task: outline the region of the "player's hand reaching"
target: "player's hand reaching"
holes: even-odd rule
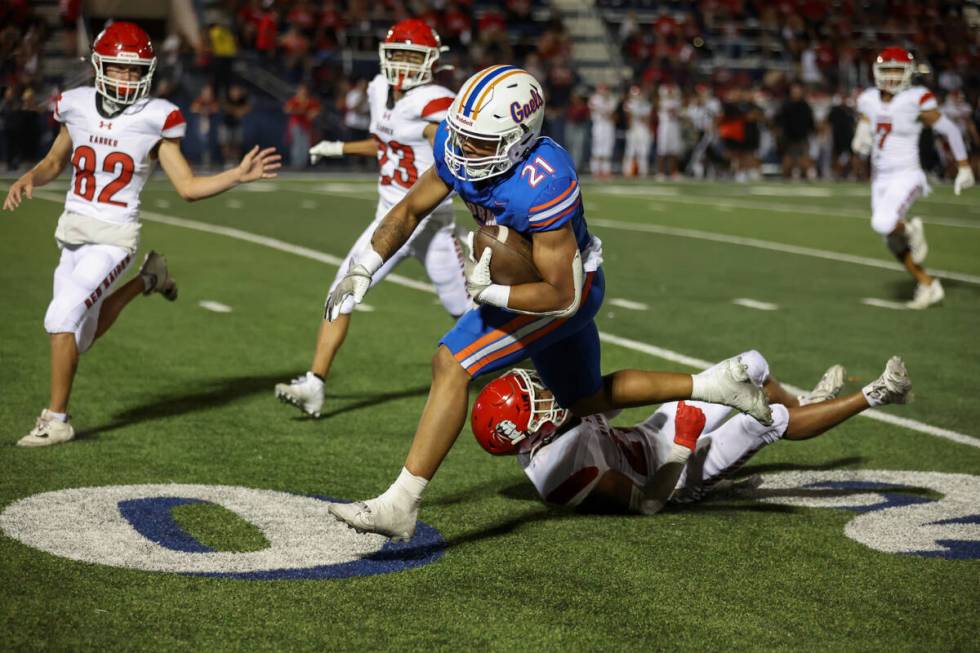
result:
[[[32,200],[33,188],[33,174],[29,172],[17,180],[10,188],[3,204],[3,209],[12,211],[20,205],[23,195]]]
[[[247,183],[261,179],[275,178],[278,174],[273,171],[281,167],[281,157],[274,147],[260,149],[256,144],[243,158],[238,167],[239,177],[238,182]]]
[[[344,156],[343,149],[344,143],[341,141],[325,141],[324,139],[309,149],[310,161],[311,165],[316,165],[321,158],[337,158]]]
[[[957,175],[954,182],[954,194],[958,196],[964,190],[973,186],[975,182],[973,171],[969,164],[959,166]]]
[[[697,440],[704,428],[706,421],[704,413],[697,407],[688,405],[684,401],[680,401],[677,408],[675,420],[675,432],[674,441],[675,443],[693,451]]]

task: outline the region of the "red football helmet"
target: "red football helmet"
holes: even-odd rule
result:
[[[887,47],[877,57],[873,65],[873,71],[876,87],[880,90],[894,94],[909,88],[915,68],[914,57],[907,50],[897,47]]]
[[[522,369],[514,369],[491,382],[480,392],[474,404],[471,417],[471,427],[478,442],[488,452],[495,455],[508,455],[530,451],[535,447],[548,442],[558,429],[569,417],[569,411],[558,406],[552,394],[541,383],[536,373]]]
[[[395,24],[388,32],[384,41],[379,46],[380,67],[389,84],[400,90],[405,90],[431,82],[434,66],[444,48],[438,35],[427,23],[419,19],[406,19]]]
[[[94,43],[91,61],[95,70],[95,85],[97,92],[116,104],[129,105],[148,95],[157,62],[149,36],[137,24],[126,22],[114,22],[99,34]],[[113,78],[106,76],[106,64],[128,65],[138,65],[143,69],[138,80],[134,81]]]

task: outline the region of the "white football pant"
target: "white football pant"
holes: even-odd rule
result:
[[[79,353],[84,352],[91,346],[96,330],[102,301],[113,291],[134,260],[127,249],[110,245],[91,244],[78,246],[68,246],[62,249],[60,261],[54,272],[53,295],[44,319],[45,330],[49,333],[74,333]]]

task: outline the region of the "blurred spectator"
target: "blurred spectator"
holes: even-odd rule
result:
[[[784,178],[792,178],[796,173],[801,172],[814,179],[817,174],[809,154],[809,140],[816,127],[812,108],[805,98],[802,85],[794,82],[790,88],[790,95],[781,108],[777,118],[777,122],[781,139],[782,169]]]
[[[576,170],[584,170],[586,147],[588,137],[589,119],[590,114],[587,101],[583,93],[577,91],[572,93],[565,117],[565,140],[563,144],[569,152],[575,166]]]
[[[367,93],[368,81],[364,79],[358,79],[345,94],[343,103],[344,113],[344,123],[347,133],[345,140],[352,141],[362,140],[369,137],[370,113]]]
[[[681,112],[682,108],[680,90],[675,84],[662,84],[658,90],[657,160],[659,179],[664,179],[668,174],[673,178],[679,177],[678,170],[678,160],[683,151],[681,128]]]
[[[243,118],[253,109],[245,88],[239,84],[232,84],[229,88],[222,104],[222,121],[219,131],[219,139],[222,149],[222,155],[226,161],[236,161],[241,158],[244,140],[243,127]]]
[[[649,161],[652,144],[652,136],[650,128],[650,123],[652,115],[652,105],[646,93],[638,85],[630,88],[629,95],[624,103],[623,109],[627,120],[627,128],[622,168],[624,177],[638,176],[644,179],[648,175]]]
[[[214,88],[214,92],[220,95],[228,88],[231,78],[232,64],[238,52],[236,37],[229,24],[229,20],[223,16],[217,16],[208,27],[208,36],[212,58],[211,63],[211,70]]]
[[[830,129],[832,146],[831,151],[831,163],[832,173],[835,178],[840,179],[848,177],[851,171],[853,156],[851,145],[855,129],[855,114],[852,108],[846,104],[846,98],[843,93],[839,92],[833,96],[831,108],[827,118]]]
[[[76,56],[81,54],[78,40],[78,21],[81,14],[82,0],[60,0],[59,5],[59,20],[61,24],[63,32],[63,47],[65,53],[72,56]]]
[[[220,154],[217,150],[218,143],[217,134],[217,124],[221,108],[215,95],[214,88],[210,85],[205,85],[192,103],[189,111],[195,119],[193,125],[196,131],[195,135],[201,144],[202,162],[204,166],[209,166],[220,161]]]
[[[717,123],[722,113],[722,106],[720,101],[713,95],[710,87],[704,84],[696,86],[695,92],[686,109],[685,116],[695,131],[695,144],[690,157],[687,171],[698,179],[704,177],[708,171],[708,164],[719,163],[722,159],[717,150]]]
[[[291,168],[304,169],[308,164],[308,151],[314,138],[313,125],[321,110],[320,102],[309,94],[309,88],[304,84],[300,84],[297,88],[295,95],[286,102],[284,110],[288,117],[287,128],[287,142],[289,146]]]
[[[591,148],[591,158],[590,169],[593,175],[603,178],[610,178],[612,170],[612,158],[616,139],[614,116],[619,103],[618,99],[611,94],[609,87],[601,83],[597,85],[596,91],[590,98],[588,104],[592,121]]]

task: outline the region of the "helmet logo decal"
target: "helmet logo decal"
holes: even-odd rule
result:
[[[543,99],[536,89],[532,87],[530,100],[522,105],[518,102],[513,102],[510,106],[511,116],[515,122],[520,123],[527,119],[544,105]]]
[[[496,434],[506,439],[511,443],[516,443],[526,438],[525,436],[520,430],[515,423],[509,420],[501,420],[495,427]]]

